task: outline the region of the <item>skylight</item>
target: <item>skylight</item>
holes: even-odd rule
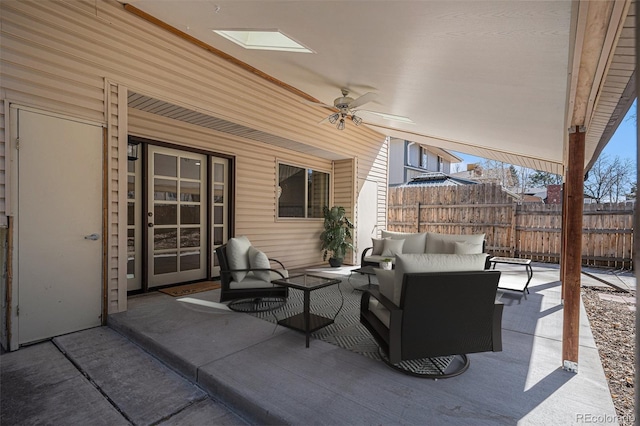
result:
[[[314,53],[312,51],[284,34],[277,30],[212,30],[217,34],[241,46],[246,49],[282,51],[305,53]]]

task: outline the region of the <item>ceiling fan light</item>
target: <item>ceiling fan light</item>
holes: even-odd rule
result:
[[[339,113],[334,113],[328,117],[328,119],[331,124],[335,124],[339,117]]]
[[[339,130],[344,130],[345,126],[345,122],[344,118],[341,118],[336,127]]]
[[[358,126],[362,123],[362,119],[361,118],[356,116],[357,115],[352,115],[351,118],[352,122],[357,126]]]

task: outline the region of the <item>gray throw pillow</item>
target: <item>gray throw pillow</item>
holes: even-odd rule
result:
[[[381,255],[384,248],[384,244],[385,238],[380,239],[376,238],[372,238],[372,246],[373,246],[372,250],[371,255]]]
[[[270,263],[266,254],[260,251],[254,247],[250,246],[248,251],[249,263],[251,269],[270,269]],[[271,275],[269,271],[253,271],[254,276],[259,279],[270,282],[271,280]]]
[[[397,255],[402,253],[403,246],[405,241],[404,239],[385,239],[384,242],[384,248],[380,256],[388,256],[393,257]]]
[[[248,251],[251,244],[246,236],[238,236],[240,237],[231,238],[227,243],[227,247],[226,251],[230,270],[243,269],[249,269],[249,260]],[[234,281],[239,282],[246,278],[247,272],[232,272],[232,277]]]

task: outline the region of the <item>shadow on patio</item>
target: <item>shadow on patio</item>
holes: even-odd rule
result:
[[[579,374],[574,374],[561,370],[562,309],[557,268],[535,265],[528,298],[520,298],[518,293],[506,292],[502,298],[505,305],[503,321],[503,352],[470,354],[470,369],[459,377],[436,381],[407,376],[392,370],[382,363],[316,339],[305,350],[304,335],[245,314],[225,311],[203,306],[178,302],[176,298],[159,293],[129,298],[128,311],[109,316],[109,326],[125,335],[253,423],[304,424],[571,424],[586,416],[603,416],[614,419],[616,414],[584,309],[581,313]],[[504,280],[526,280],[525,271],[503,265]],[[218,301],[219,289],[189,296],[201,300]]]

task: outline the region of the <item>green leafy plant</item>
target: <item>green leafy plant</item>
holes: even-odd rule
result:
[[[330,253],[332,258],[342,261],[346,254],[347,250],[355,249],[351,242],[352,238],[351,230],[355,227],[346,216],[344,207],[336,206],[330,208],[323,206],[324,225],[324,229],[320,236],[322,243],[321,250],[323,250],[323,260],[326,260]]]

